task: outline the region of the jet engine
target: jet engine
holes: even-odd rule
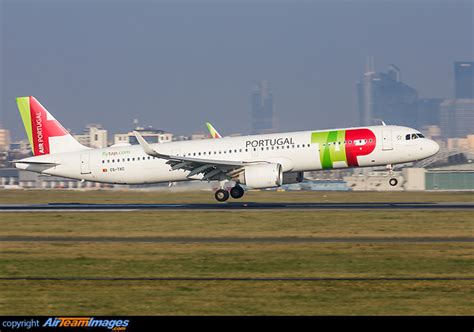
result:
[[[238,178],[238,182],[253,188],[268,188],[281,186],[283,181],[283,177],[282,166],[279,164],[263,164],[259,165],[253,165],[245,167],[244,171],[239,174]]]

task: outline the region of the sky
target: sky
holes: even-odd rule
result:
[[[405,0],[291,1],[174,1],[6,0],[0,0],[0,120],[16,140],[26,137],[15,103],[16,96],[33,95],[67,128],[79,134],[88,123],[100,123],[111,132],[127,132],[133,128],[133,119],[137,118],[141,126],[151,126],[177,134],[188,134],[205,130],[205,122],[210,121],[222,134],[249,133],[251,129],[251,91],[258,80],[267,80],[271,82],[279,131],[319,129],[357,125],[356,82],[365,70],[368,56],[373,57],[376,71],[385,71],[390,63],[401,68],[402,81],[417,89],[421,97],[453,97],[453,62],[474,60],[473,32],[474,1]]]

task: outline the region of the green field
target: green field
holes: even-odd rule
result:
[[[474,278],[473,242],[327,243],[294,243],[264,242],[265,238],[300,237],[304,238],[331,237],[339,238],[370,237],[382,238],[441,237],[473,237],[474,221],[472,210],[408,210],[230,211],[172,211],[0,213],[0,237],[27,236],[38,238],[49,237],[92,237],[131,238],[130,242],[0,242],[0,277],[243,277],[394,278]],[[142,281],[50,281],[2,280],[0,284],[0,315],[62,314],[67,315],[107,315],[111,314],[164,315],[239,315],[357,315],[473,315],[474,281],[455,280],[387,281]],[[187,202],[213,202],[212,192],[182,193],[123,191],[100,191],[84,192],[62,191],[0,191],[0,203],[81,202],[132,202],[136,203]],[[471,193],[372,193],[248,192],[245,201],[367,202],[372,201],[421,202],[464,202],[474,200]],[[138,241],[142,237],[212,238],[216,237],[253,238],[254,242],[191,243],[187,242],[154,243]]]

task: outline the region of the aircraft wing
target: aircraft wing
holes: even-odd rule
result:
[[[186,176],[189,178],[199,174],[203,174],[203,178],[200,180],[216,180],[218,181],[231,179],[243,171],[245,165],[258,163],[256,162],[230,161],[224,160],[203,159],[199,158],[193,158],[182,156],[176,156],[163,154],[155,150],[138,132],[134,131],[134,134],[142,148],[146,154],[155,157],[168,160],[167,163],[171,166],[171,170],[178,170],[180,169],[190,171],[190,173]]]

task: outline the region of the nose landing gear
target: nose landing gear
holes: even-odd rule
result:
[[[396,178],[392,178],[389,180],[389,184],[392,186],[396,186],[398,184],[398,180]]]
[[[385,167],[387,168],[389,172],[389,176],[391,177],[389,180],[389,185],[393,187],[397,185],[398,184],[398,180],[394,177],[393,176],[393,165],[391,164],[389,164]]]

